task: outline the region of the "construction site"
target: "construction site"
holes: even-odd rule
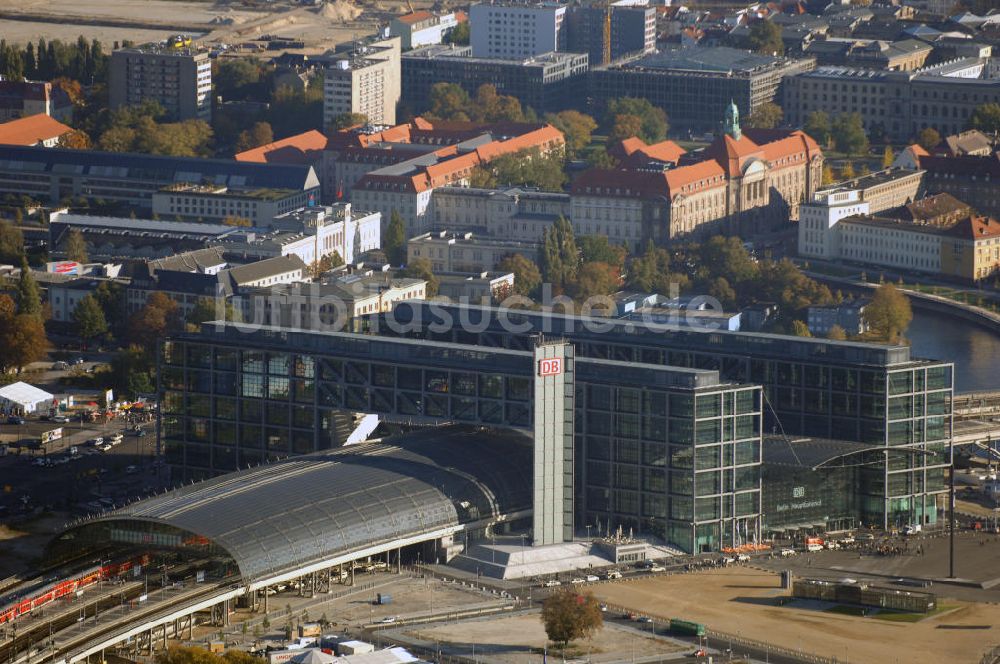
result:
[[[313,54],[325,51],[339,44],[368,34],[397,15],[407,13],[410,9],[443,8],[442,2],[395,0],[308,0],[304,2],[293,0],[220,0],[216,1],[178,0],[98,0],[82,3],[71,0],[0,0],[0,32],[9,44],[21,44],[41,38],[74,41],[81,35],[108,44],[128,40],[138,43],[161,40],[180,32],[194,37],[198,45],[208,48],[243,52],[267,49],[267,42],[276,38],[293,39],[297,48],[282,49]]]

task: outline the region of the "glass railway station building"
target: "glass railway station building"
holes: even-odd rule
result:
[[[390,423],[472,425],[485,431],[521,431],[533,441],[530,463],[532,540],[536,545],[566,541],[585,531],[623,529],[655,537],[691,553],[750,543],[772,534],[936,522],[945,500],[944,470],[950,463],[952,364],[912,359],[907,347],[680,328],[629,321],[423,302],[403,302],[393,312],[364,319],[361,334],[218,323],[206,324],[200,333],[178,335],[163,344],[158,372],[162,399],[158,438],[176,479],[203,479],[273,460],[330,449],[336,445],[336,417],[345,412],[374,413]]]

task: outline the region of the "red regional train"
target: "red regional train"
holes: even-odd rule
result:
[[[96,566],[73,574],[70,578],[62,580],[46,579],[33,586],[9,594],[0,598],[0,624],[10,622],[19,616],[45,605],[52,601],[66,596],[100,581],[117,577],[127,572],[137,565],[148,564],[149,556],[145,555],[137,558]]]

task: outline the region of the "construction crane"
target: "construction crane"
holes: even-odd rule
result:
[[[603,20],[602,60],[602,64],[606,65],[610,63],[612,58],[611,37],[611,22],[612,16],[611,0],[604,0],[602,1],[604,11]]]
[[[406,0],[406,4],[408,9],[408,12],[411,14],[415,13],[414,7],[413,6],[410,0]]]

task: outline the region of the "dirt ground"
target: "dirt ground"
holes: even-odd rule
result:
[[[606,602],[665,618],[678,617],[705,623],[708,628],[811,653],[858,663],[882,664],[895,661],[911,664],[938,664],[942,662],[977,662],[984,651],[1000,643],[1000,606],[947,600],[946,605],[956,608],[915,623],[899,623],[775,605],[775,598],[781,594],[778,575],[750,568],[738,568],[650,578],[630,582],[602,585],[594,588],[595,594]]]
[[[42,21],[26,21],[0,20],[0,32],[9,43],[23,43],[43,37],[49,39],[75,40],[81,34],[88,39],[98,39],[107,44],[127,39],[140,43],[161,40],[179,31],[190,34],[202,43],[222,43],[235,44],[268,34],[305,40],[309,52],[321,51],[375,31],[376,27],[387,22],[390,17],[405,11],[405,0],[331,0],[323,8],[304,7],[281,2],[275,3],[272,10],[260,11],[250,10],[237,1],[202,2],[185,0],[64,0],[0,0],[0,10],[8,15],[23,14],[47,17]],[[135,22],[137,26],[105,25],[84,25],[74,21],[74,16],[99,23],[101,19]]]
[[[409,631],[406,635],[428,641],[458,644],[476,644],[477,650],[481,649],[489,653],[490,660],[499,660],[514,663],[523,663],[525,653],[529,648],[540,649],[546,645],[547,639],[539,614],[533,613],[500,618],[479,619]],[[635,658],[680,651],[687,647],[671,642],[640,635],[636,630],[623,628],[612,624],[606,624],[592,639],[576,642],[572,646],[582,656],[587,656],[591,662],[620,661],[624,653],[631,653]]]

